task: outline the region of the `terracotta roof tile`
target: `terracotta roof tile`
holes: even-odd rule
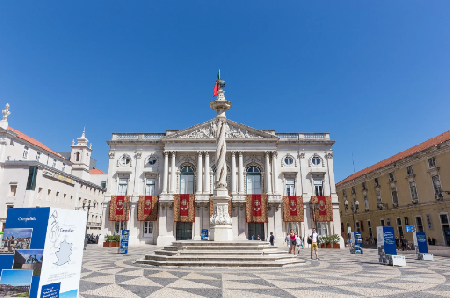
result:
[[[397,161],[405,158],[414,154],[425,150],[433,146],[437,145],[446,141],[450,139],[450,130],[438,136],[427,140],[427,141],[421,143],[406,150],[381,161],[354,174],[339,182],[335,185],[337,186],[341,184],[355,179],[361,176],[372,172],[380,168],[384,167]]]
[[[18,134],[17,137],[26,141],[33,145],[37,146],[41,148],[46,151],[56,155],[59,157],[64,159],[61,155],[53,151],[48,147],[33,138],[31,138],[28,136],[19,131],[12,128],[8,126],[8,128],[7,129],[14,132]]]
[[[105,173],[99,169],[95,168],[91,170],[90,169],[90,174],[107,174]]]

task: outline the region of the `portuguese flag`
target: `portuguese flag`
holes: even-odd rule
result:
[[[214,88],[213,98],[214,97],[218,95],[218,92],[220,84],[220,69],[219,72],[217,74],[217,78]]]

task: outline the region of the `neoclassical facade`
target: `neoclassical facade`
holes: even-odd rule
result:
[[[200,240],[202,230],[209,230],[211,213],[210,198],[214,193],[216,141],[217,126],[215,119],[181,130],[169,130],[164,133],[113,133],[112,139],[107,142],[110,146],[109,156],[108,185],[103,208],[102,235],[119,233],[121,229],[130,229],[130,245],[153,244],[160,246],[170,245],[171,241],[189,239]],[[259,130],[227,119],[225,127],[226,147],[225,160],[227,171],[226,181],[228,192],[232,198],[229,212],[232,219],[233,239],[268,239],[269,233],[273,232],[276,238],[276,244],[282,245],[287,231],[292,227],[305,237],[315,225],[321,234],[340,234],[340,221],[338,199],[335,189],[332,146],[335,142],[330,139],[329,133],[279,133],[267,130]],[[283,215],[283,197],[295,196],[303,203],[300,213],[304,215],[302,222],[285,221]],[[247,199],[250,194],[267,200],[267,218],[262,222],[249,222],[248,212],[252,211]],[[179,215],[178,201],[181,194],[190,194],[189,198],[195,211],[191,214],[194,219],[190,222],[174,221]],[[328,221],[319,222],[320,205],[310,205],[312,197],[327,197],[329,202]],[[148,211],[155,215],[152,220],[142,220],[143,206],[152,206],[158,210]],[[317,216],[311,212],[311,206],[317,206]],[[129,218],[117,216],[129,212]],[[147,203],[143,198],[149,198]]]

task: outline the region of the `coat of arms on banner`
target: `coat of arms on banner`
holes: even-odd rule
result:
[[[311,201],[318,210],[315,210],[315,221],[320,222],[328,222],[333,221],[333,209],[332,205],[331,196],[311,196]],[[318,206],[317,208],[317,204],[318,202]]]
[[[193,194],[175,194],[174,197],[174,221],[177,222],[194,222],[195,220],[195,195]]]
[[[247,222],[263,223],[268,222],[268,197],[267,193],[262,195],[246,195],[246,218]]]
[[[138,206],[138,221],[156,221],[158,217],[158,196],[141,196],[139,197]]]
[[[283,196],[283,218],[284,222],[303,222],[304,220],[304,213],[303,200],[302,196]]]
[[[111,196],[110,206],[109,211],[109,221],[127,221],[129,220],[130,208],[129,203],[130,205],[130,196]]]

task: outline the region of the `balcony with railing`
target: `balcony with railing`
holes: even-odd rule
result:
[[[113,133],[112,140],[155,140],[160,139],[166,136],[166,134],[164,133]]]
[[[330,140],[330,134],[328,133],[275,133],[276,136],[282,140],[287,140],[285,141],[294,140],[299,140],[303,141],[314,140]]]

